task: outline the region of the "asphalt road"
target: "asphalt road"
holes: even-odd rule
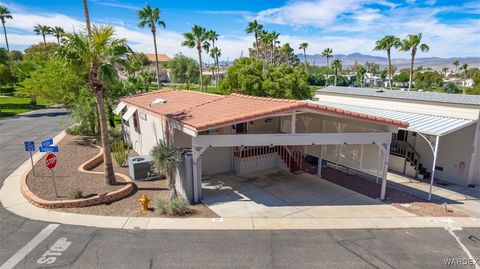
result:
[[[255,231],[146,230],[123,230],[101,229],[67,225],[59,225],[29,220],[14,215],[0,207],[0,269],[15,268],[41,268],[45,267],[68,268],[329,268],[475,268],[455,237],[446,230],[438,228],[422,229],[311,230]],[[69,120],[64,110],[42,110],[20,117],[0,120],[0,182],[28,157],[23,148],[23,140],[34,140],[37,144],[44,139],[54,136],[63,129]],[[476,259],[480,257],[480,229],[466,229],[453,232]],[[445,263],[450,257],[456,260],[448,260],[450,264],[446,267]],[[13,262],[15,267],[7,266]]]

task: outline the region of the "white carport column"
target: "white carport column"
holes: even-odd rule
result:
[[[430,182],[428,200],[430,201],[431,199],[433,183],[434,183],[435,171],[436,164],[438,151],[439,142],[440,136],[436,136],[435,143],[435,145],[433,149],[433,160],[431,178]]]
[[[389,162],[390,148],[390,143],[386,143],[388,144],[378,145],[377,145],[384,155],[384,159],[383,172],[380,197],[381,200],[385,200],[386,189],[387,183],[387,179]]]
[[[202,199],[202,187],[201,185],[202,173],[201,156],[203,153],[207,148],[208,147],[198,147],[194,145],[192,145],[193,169],[193,202],[195,203],[199,202],[200,199]]]

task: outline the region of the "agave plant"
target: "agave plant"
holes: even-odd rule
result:
[[[181,158],[179,150],[174,146],[170,144],[165,143],[164,141],[160,140],[157,146],[152,149],[151,153],[153,160],[153,168],[158,174],[162,174],[166,176],[169,183],[170,193],[170,200],[176,199],[177,195],[175,184],[176,178],[176,170],[180,164]]]

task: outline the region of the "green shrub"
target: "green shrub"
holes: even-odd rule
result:
[[[128,158],[129,154],[129,147],[122,141],[124,140],[116,140],[112,142],[111,147],[111,151],[114,158],[119,166],[124,166]]]
[[[178,197],[172,200],[169,199],[164,197],[160,197],[156,199],[155,207],[155,211],[161,214],[163,214],[171,216],[184,216],[190,213],[191,212],[188,201],[184,198],[182,197]]]
[[[85,125],[79,124],[75,124],[70,126],[66,129],[66,133],[70,135],[91,136],[94,135],[91,131],[89,127]]]
[[[114,129],[110,129],[109,132],[110,137],[113,141],[118,140],[120,140],[122,137],[121,132],[119,128],[112,128]]]
[[[72,199],[82,199],[83,197],[83,191],[78,189],[74,189],[76,190],[71,191],[69,197]]]

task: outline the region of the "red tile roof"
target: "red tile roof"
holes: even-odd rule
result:
[[[164,54],[158,54],[158,62],[169,62],[171,59],[168,55]],[[156,60],[155,54],[145,54],[150,62],[155,62]]]
[[[238,123],[272,116],[287,112],[299,110],[305,110],[340,117],[358,119],[377,123],[402,127],[408,127],[408,122],[400,121],[392,119],[359,113],[349,111],[305,101],[288,99],[284,99],[250,96],[238,94],[225,95],[221,95],[182,90],[172,90],[171,89],[135,95],[123,98],[122,101],[126,103],[161,116],[165,116],[178,121],[198,132]],[[166,103],[160,104],[151,104],[157,97],[166,100]]]

